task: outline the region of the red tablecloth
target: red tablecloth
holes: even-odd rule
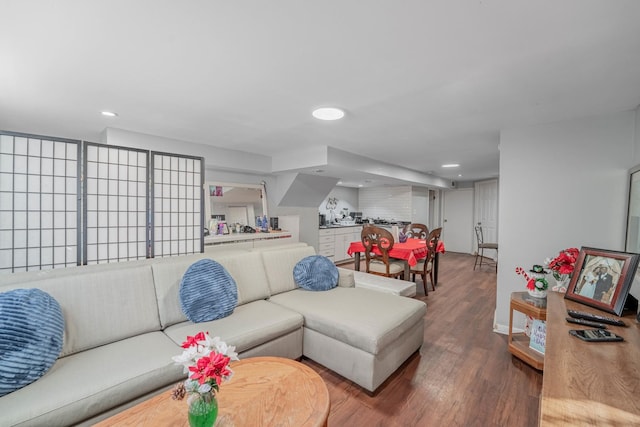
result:
[[[402,243],[398,242],[394,243],[393,247],[389,253],[390,257],[398,259],[406,260],[410,266],[415,266],[418,259],[425,258],[427,254],[427,249],[425,240],[409,238],[406,242]],[[351,243],[346,253],[351,256],[357,252],[365,252],[365,248],[361,241],[356,241]],[[445,253],[444,243],[440,239],[436,252]],[[374,253],[380,254],[379,251],[378,253],[374,247]]]

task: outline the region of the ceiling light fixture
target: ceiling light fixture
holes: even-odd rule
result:
[[[453,168],[461,166],[458,164],[453,163],[451,164],[443,164],[442,167],[445,168]]]
[[[103,111],[100,113],[104,116],[111,117],[117,117],[118,115],[117,113],[109,111]]]
[[[343,118],[345,114],[344,111],[338,108],[328,107],[322,107],[324,108],[319,108],[313,111],[312,114],[315,118],[322,120],[328,120],[326,121],[337,120]]]

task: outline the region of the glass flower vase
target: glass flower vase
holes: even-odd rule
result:
[[[205,393],[193,398],[189,402],[188,417],[189,425],[192,427],[212,427],[215,423],[218,413],[218,404],[215,395],[212,391],[211,393]]]
[[[568,287],[571,280],[571,276],[566,274],[562,275],[558,275],[557,277],[553,277],[556,279],[556,286],[554,286],[552,290],[559,292],[566,293]]]

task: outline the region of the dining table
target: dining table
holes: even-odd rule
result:
[[[408,238],[405,242],[396,242],[388,253],[390,258],[398,259],[404,261],[404,266],[405,270],[404,275],[405,280],[410,281],[410,269],[417,264],[419,260],[427,256],[427,247],[426,240],[412,238]],[[347,253],[350,256],[354,256],[355,263],[354,267],[356,271],[360,271],[360,261],[361,253],[365,252],[364,244],[360,241],[355,241],[350,243]],[[434,283],[437,284],[439,258],[439,254],[445,252],[444,242],[440,239],[437,245],[433,268],[434,278]],[[374,245],[373,252],[380,256],[381,252]]]

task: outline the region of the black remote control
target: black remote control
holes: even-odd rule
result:
[[[626,326],[626,324],[621,320],[615,318],[602,316],[584,312],[572,310],[566,310],[570,317],[587,320],[609,324],[617,326]]]
[[[570,334],[584,341],[591,342],[624,341],[623,337],[617,335],[609,331],[601,329],[586,329],[584,330],[569,330],[569,334]]]
[[[566,318],[567,322],[582,325],[600,329],[606,329],[606,325],[605,324],[592,321],[579,318],[576,318],[568,317]]]

